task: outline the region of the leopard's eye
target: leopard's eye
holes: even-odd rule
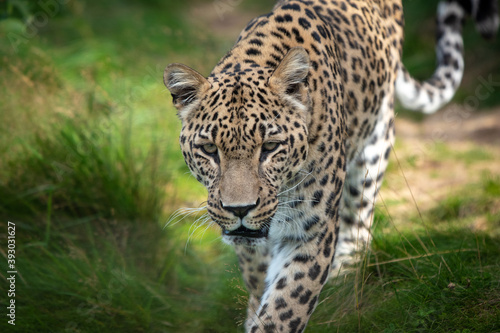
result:
[[[279,143],[277,142],[267,142],[262,145],[262,150],[266,152],[270,152],[275,150],[278,147]]]
[[[206,154],[211,155],[215,154],[217,151],[217,146],[214,144],[206,144],[202,146],[202,149]]]

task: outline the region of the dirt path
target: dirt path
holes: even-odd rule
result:
[[[391,208],[395,213],[412,212],[416,210],[412,195],[420,209],[424,210],[434,206],[436,202],[443,199],[451,194],[458,194],[468,184],[480,183],[486,177],[500,177],[500,108],[470,114],[467,119],[461,119],[458,115],[465,115],[466,110],[456,105],[451,104],[433,115],[426,117],[420,124],[403,118],[396,118],[396,143],[392,158],[392,171],[387,173],[385,189],[382,193],[384,199],[401,203]]]
[[[235,40],[241,31],[250,20],[264,13],[260,11],[250,10],[243,7],[242,0],[215,0],[207,3],[196,3],[191,8],[189,16],[193,22],[193,23],[211,32],[221,38],[229,40]],[[270,2],[269,9],[272,9],[272,4]]]

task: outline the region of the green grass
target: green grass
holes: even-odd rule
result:
[[[347,278],[339,277],[337,283],[327,286],[321,302],[313,317],[310,327],[311,332],[330,332],[335,331],[362,332],[497,332],[500,328],[500,259],[499,255],[500,241],[498,235],[500,216],[497,212],[493,218],[490,213],[500,202],[496,191],[500,183],[498,178],[485,178],[484,182],[466,187],[469,195],[450,197],[433,208],[423,213],[422,219],[417,215],[411,218],[411,224],[394,226],[390,216],[382,210],[377,211],[372,249],[363,263]],[[488,215],[486,230],[470,230],[470,221]]]
[[[462,151],[456,151],[452,149],[442,142],[438,141],[432,145],[431,153],[434,159],[439,160],[445,159],[448,160],[454,160],[463,163],[467,166],[483,161],[489,161],[493,160],[492,153],[488,151],[481,147],[475,146]]]
[[[23,36],[24,23],[16,19],[0,20],[0,229],[7,230],[7,221],[16,222],[16,267],[19,272],[16,287],[16,332],[234,332],[245,316],[246,295],[232,250],[220,242],[218,229],[199,227],[192,216],[164,229],[171,213],[180,206],[198,206],[205,198],[205,190],[187,173],[177,141],[180,125],[162,82],[163,67],[171,62],[183,62],[206,74],[232,43],[188,23],[189,8],[201,2],[91,0],[84,2],[72,1],[15,49],[7,37],[10,32]],[[481,181],[464,186],[463,190],[423,211],[421,218],[414,208],[408,221],[400,221],[390,213],[401,202],[389,202],[389,210],[378,209],[372,250],[356,272],[327,285],[309,327],[308,332],[356,331],[368,332],[499,332],[500,233],[500,182],[497,175],[485,174]],[[420,33],[417,17],[431,17],[434,6],[406,0],[409,16],[405,61],[412,73],[425,78],[433,70],[432,30]],[[479,161],[495,163],[496,158],[486,150],[478,149],[457,153],[441,144],[433,157],[472,165]],[[467,57],[480,63],[498,52],[498,42],[486,47],[468,29],[466,38],[472,41]],[[240,3],[229,15],[248,10],[263,12],[272,5],[263,1]],[[494,63],[474,70],[485,78],[498,64]],[[461,99],[475,89],[474,77],[464,86]],[[409,156],[407,163],[417,169],[419,156]],[[29,15],[15,11],[15,16],[29,21]],[[5,237],[0,237],[2,257],[6,248]],[[483,106],[499,103],[494,95]],[[0,330],[13,329],[2,319]],[[395,174],[400,172],[395,165],[387,172]],[[7,293],[2,282],[0,292]]]

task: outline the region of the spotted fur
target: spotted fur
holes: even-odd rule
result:
[[[354,253],[369,242],[374,203],[380,187],[394,139],[394,98],[396,94],[405,106],[426,112],[433,111],[451,98],[461,79],[463,67],[461,29],[465,15],[473,16],[483,36],[493,35],[498,23],[494,12],[484,13],[481,9],[493,1],[463,0],[440,3],[438,13],[437,68],[433,77],[422,84],[411,78],[401,62],[403,35],[403,11],[399,0],[358,1],[352,0],[283,0],[277,2],[271,13],[253,19],[242,32],[233,48],[220,60],[208,78],[181,64],[170,64],[165,70],[164,81],[172,96],[182,122],[180,144],[186,162],[193,174],[208,190],[207,210],[211,217],[221,228],[224,242],[234,246],[246,286],[250,294],[247,319],[245,324],[246,332],[302,332],[317,304],[319,295],[332,270],[352,261]]]

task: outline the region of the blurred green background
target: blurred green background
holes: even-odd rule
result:
[[[198,211],[175,211],[181,207],[199,207],[205,199],[205,190],[189,175],[177,142],[180,125],[162,80],[163,67],[172,62],[183,62],[206,75],[232,44],[248,19],[270,10],[274,2],[265,0],[187,0],[183,1],[137,0],[50,0],[44,1],[0,0],[0,253],[7,258],[7,221],[16,223],[16,327],[9,325],[3,313],[0,331],[37,332],[242,332],[247,297],[232,250],[220,242],[219,231],[203,224]],[[452,104],[460,121],[447,121],[445,112],[429,118],[398,108],[398,139],[376,212],[373,249],[352,273],[327,285],[307,332],[500,332],[500,144],[498,135],[500,95],[499,84],[475,106],[473,115],[463,107],[485,79],[500,82],[500,41],[482,41],[470,21],[465,28],[466,70],[463,83]],[[431,75],[434,68],[435,1],[404,1],[407,24],[404,61],[411,73],[422,80]],[[7,303],[7,259],[2,259],[0,298],[4,310]],[[472,142],[456,135],[474,133]]]

